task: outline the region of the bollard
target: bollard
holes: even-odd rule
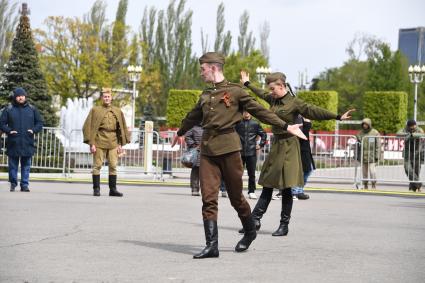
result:
[[[145,127],[144,148],[144,169],[145,173],[149,173],[152,172],[153,152],[153,122],[151,121],[145,121]]]

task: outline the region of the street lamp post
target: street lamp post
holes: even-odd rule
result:
[[[425,66],[424,64],[421,68],[419,65],[414,65],[416,66],[411,65],[408,69],[410,80],[410,82],[414,84],[415,86],[414,106],[414,119],[416,122],[417,118],[417,102],[418,86],[423,80],[425,73]]]
[[[258,79],[261,84],[262,89],[264,89],[265,85],[265,79],[268,73],[269,74],[270,74],[272,70],[271,69],[266,67],[261,66],[256,68],[256,73],[258,77]]]
[[[132,120],[131,129],[134,129],[136,125],[135,124],[135,101],[137,97],[136,84],[140,79],[142,70],[142,67],[138,65],[137,66],[129,65],[127,68],[128,76],[129,74],[129,80],[134,83],[133,84],[132,103]]]

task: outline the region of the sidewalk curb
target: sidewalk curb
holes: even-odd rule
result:
[[[409,191],[404,192],[388,190],[365,190],[349,189],[327,188],[305,188],[305,192],[332,193],[357,194],[402,197],[425,198],[425,193],[407,192]],[[168,187],[180,187],[189,188],[191,183],[187,182],[180,182],[158,181],[136,180],[118,180],[118,184],[124,185],[145,186],[153,186]],[[93,180],[86,178],[61,178],[35,177],[31,177],[31,182],[43,182],[66,183],[91,184]],[[104,178],[100,180],[102,184],[107,184],[108,180]],[[0,176],[0,180],[7,181],[8,177]],[[244,186],[244,189],[247,189],[247,186]]]

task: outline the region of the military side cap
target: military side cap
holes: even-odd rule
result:
[[[224,65],[225,63],[225,58],[221,53],[213,52],[207,52],[199,58],[199,60],[200,64],[207,63],[218,63]]]
[[[111,88],[103,87],[101,91],[101,93],[112,93],[112,89]]]
[[[278,80],[282,80],[285,84],[286,80],[286,75],[280,72],[275,72],[266,76],[266,84],[268,84],[274,82]]]

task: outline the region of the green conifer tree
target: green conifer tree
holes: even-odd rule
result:
[[[17,87],[21,87],[25,89],[28,94],[27,98],[29,102],[37,107],[43,118],[45,126],[56,126],[58,118],[52,108],[52,97],[48,94],[47,85],[43,74],[40,68],[38,54],[33,39],[30,26],[30,21],[28,15],[27,5],[23,4],[22,6],[20,19],[12,45],[11,55],[7,64],[3,77],[3,81],[0,90],[0,104],[4,105],[8,103],[10,93]]]

